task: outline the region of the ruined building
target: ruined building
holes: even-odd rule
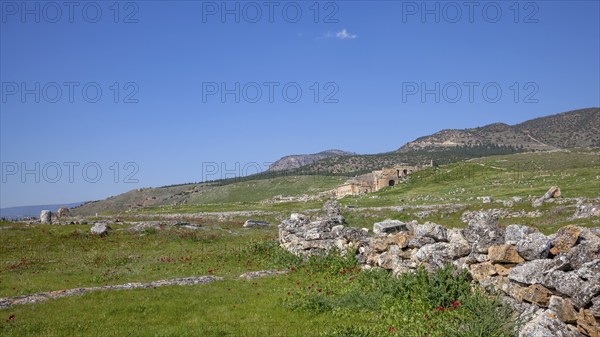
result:
[[[410,174],[417,171],[434,166],[433,160],[430,163],[422,165],[413,166],[404,164],[400,164],[390,168],[385,168],[352,178],[336,188],[336,198],[342,198],[349,195],[357,195],[374,192],[389,186],[394,186],[402,181]]]

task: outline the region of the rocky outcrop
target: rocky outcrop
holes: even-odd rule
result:
[[[40,222],[44,224],[51,224],[52,222],[52,212],[48,210],[42,210],[40,214]]]
[[[367,230],[343,227],[335,218],[324,217],[313,221],[302,215],[294,214],[279,226],[281,246],[295,254],[304,256],[331,251],[354,253],[364,269],[375,268],[387,269],[396,274],[410,272],[420,267],[433,271],[450,263],[470,272],[474,280],[482,286],[503,294],[505,300],[526,322],[520,332],[520,337],[547,336],[584,336],[597,337],[600,326],[600,238],[588,229],[574,226],[564,227],[554,235],[547,236],[527,226],[511,225],[504,228],[498,225],[498,216],[492,211],[473,212],[469,217],[469,223],[466,229],[449,229],[431,222],[420,224],[415,221],[407,223],[395,220],[387,220],[374,225],[375,236],[369,236]]]

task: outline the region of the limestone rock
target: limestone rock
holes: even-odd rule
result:
[[[595,318],[590,310],[581,308],[577,320],[577,326],[580,332],[591,337],[600,337],[600,320]]]
[[[102,236],[108,235],[107,234],[113,229],[105,223],[95,223],[95,225],[90,229],[92,234]]]
[[[52,212],[48,210],[42,210],[40,214],[40,222],[44,224],[51,224],[52,220]]]
[[[589,308],[593,316],[597,318],[600,318],[600,296],[596,296],[596,297],[592,299],[592,306]]]
[[[561,253],[567,253],[571,248],[575,246],[581,232],[581,228],[571,225],[563,227],[558,230],[555,237],[552,241],[553,246],[550,251],[553,255],[557,255]]]
[[[492,213],[483,211],[475,213],[470,221],[468,227],[463,232],[465,239],[470,243],[472,243],[472,250],[477,253],[487,253],[490,246],[495,245],[504,244],[504,230],[498,227],[497,216]]]
[[[575,323],[577,319],[578,313],[575,309],[572,303],[569,299],[558,296],[551,296],[549,302],[548,308],[557,314],[557,318],[561,321],[565,323]]]
[[[584,281],[578,277],[576,273],[572,272],[566,272],[559,270],[553,270],[555,271],[548,272],[544,274],[540,273],[542,276],[541,282],[534,282],[539,283],[549,288],[557,290],[559,293],[564,294],[570,297],[576,294],[579,288],[583,285]],[[535,260],[538,261],[545,261],[543,260]]]
[[[408,240],[407,245],[408,248],[420,248],[426,245],[429,245],[435,243],[435,240],[431,238],[427,237],[423,237],[415,238],[417,237],[413,237]]]
[[[533,207],[539,207],[545,202],[553,198],[558,198],[562,195],[561,194],[560,188],[556,186],[552,186],[543,196],[533,201],[532,204]]]
[[[324,204],[323,208],[327,215],[328,219],[338,224],[343,224],[345,220],[342,214],[342,209],[336,201],[329,201]]]
[[[516,245],[520,241],[525,238],[530,234],[535,232],[535,230],[529,226],[513,224],[506,227],[505,234],[505,244],[511,244]]]
[[[600,207],[592,204],[588,204],[578,203],[576,206],[576,210],[574,214],[570,219],[580,219],[585,218],[596,217],[600,216]]]
[[[440,225],[431,222],[427,222],[424,224],[415,226],[413,229],[415,237],[428,237],[433,239],[438,242],[448,242],[448,230],[444,227]]]
[[[520,263],[525,261],[517,252],[515,246],[511,245],[503,244],[505,245],[498,245],[490,246],[488,250],[488,255],[491,263]]]
[[[582,267],[587,263],[596,259],[600,259],[600,240],[598,241],[584,241],[571,249],[566,255],[566,259],[571,267],[576,270],[580,269]]]
[[[480,281],[497,274],[496,269],[492,263],[488,262],[483,262],[485,263],[472,264],[470,267],[471,274],[474,280]]]
[[[543,310],[536,313],[535,317],[530,321],[524,325],[519,333],[519,337],[581,337],[581,334],[570,330],[565,323],[561,322],[551,310]]]
[[[70,210],[67,208],[62,207],[58,209],[56,215],[57,213],[57,217],[60,218],[69,217],[70,215]]]
[[[579,288],[575,289],[575,291],[572,297],[573,302],[577,308],[586,307],[591,303],[594,297],[600,294],[600,274],[582,283]]]
[[[384,234],[397,232],[402,231],[407,231],[407,228],[405,223],[398,220],[395,220],[387,219],[382,222],[375,223],[373,226],[373,232],[376,234]]]
[[[538,284],[535,284],[528,287],[521,289],[520,298],[522,300],[539,305],[544,307],[548,306],[550,298],[552,294],[548,289],[543,286]]]
[[[498,275],[503,276],[507,276],[514,267],[517,264],[494,264],[495,268]]]
[[[532,284],[541,283],[544,279],[544,272],[550,268],[553,264],[553,261],[549,259],[538,260],[528,261],[520,264],[513,268],[510,272],[508,276],[510,280],[526,284]]]
[[[536,232],[528,235],[524,238],[518,241],[516,245],[516,249],[520,256],[521,256],[526,260],[544,259],[548,257],[550,250],[552,245],[550,239],[543,234],[538,232]]]

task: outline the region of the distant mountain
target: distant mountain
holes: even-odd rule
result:
[[[286,156],[280,159],[275,162],[269,167],[269,171],[282,171],[296,169],[313,163],[320,160],[333,157],[356,155],[353,153],[335,149],[333,150],[328,150],[313,154],[292,155]]]
[[[465,149],[479,147],[504,148],[513,148],[525,151],[548,150],[563,148],[588,147],[600,147],[600,108],[590,108],[566,112],[550,116],[533,119],[513,126],[501,123],[497,123],[477,128],[463,129],[448,129],[440,131],[432,135],[421,137],[401,147],[397,152],[406,153],[418,151],[436,152],[453,148],[461,148]]]
[[[49,210],[55,212],[62,207],[71,208],[76,207],[83,204],[85,202],[76,202],[78,203],[62,204],[40,205],[25,206],[2,208],[0,208],[0,218],[17,219],[27,217],[39,217],[41,210]]]

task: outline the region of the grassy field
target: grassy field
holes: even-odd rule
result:
[[[117,230],[105,238],[88,236],[86,226],[29,226],[2,223],[14,227],[3,229],[1,234],[2,260],[0,275],[0,298],[51,290],[152,281],[162,279],[203,275],[223,276],[225,280],[204,285],[163,287],[151,289],[101,291],[0,310],[0,335],[7,336],[368,336],[422,336],[424,332],[434,336],[450,336],[449,327],[464,332],[465,326],[474,331],[483,327],[486,335],[510,336],[512,327],[507,317],[493,318],[494,323],[476,321],[476,313],[486,309],[490,317],[494,317],[497,302],[472,290],[468,281],[447,270],[430,277],[424,272],[398,279],[383,271],[371,272],[361,271],[352,257],[328,256],[304,261],[282,250],[275,241],[275,229],[244,230],[232,227],[227,228],[230,232],[215,229],[204,231],[179,230],[149,231],[138,233]],[[242,272],[272,269],[289,270],[288,274],[243,281],[239,276]]]
[[[242,229],[246,214],[221,219],[202,215],[196,220],[204,226],[201,230],[178,229],[128,231],[129,224],[114,224],[112,233],[102,238],[89,235],[89,225],[60,226],[33,224],[0,223],[0,298],[47,291],[205,275],[222,276],[224,280],[204,285],[163,287],[151,289],[103,291],[0,310],[0,335],[15,336],[416,336],[512,336],[515,323],[505,311],[499,316],[496,301],[471,288],[468,280],[448,269],[429,276],[423,272],[394,279],[386,272],[360,270],[353,258],[331,256],[303,261],[277,247],[277,228]],[[598,227],[591,219],[568,220],[575,210],[575,200],[560,204],[548,203],[537,209],[532,208],[529,197],[539,197],[552,185],[560,185],[563,197],[600,197],[599,155],[590,151],[515,154],[477,159],[414,173],[407,182],[364,196],[343,198],[340,204],[355,207],[343,209],[348,226],[372,228],[373,223],[387,218],[436,222],[451,227],[464,227],[460,214],[469,210],[503,208],[511,212],[540,212],[540,217],[501,218],[501,224],[524,223],[549,233],[568,223]],[[125,221],[140,217],[153,218],[162,214],[259,210],[269,212],[256,218],[276,224],[292,212],[321,208],[324,200],[265,203],[276,194],[298,195],[314,193],[334,187],[342,178],[316,180],[312,177],[280,177],[272,180],[246,181],[218,187],[218,192],[204,195],[195,202],[173,206],[155,206],[128,212],[110,212]],[[238,278],[244,272],[268,269],[289,270],[288,274],[248,280]],[[505,207],[501,201],[520,196],[524,200]],[[483,204],[479,196],[491,196],[495,201]],[[403,206],[401,212],[386,206]]]

